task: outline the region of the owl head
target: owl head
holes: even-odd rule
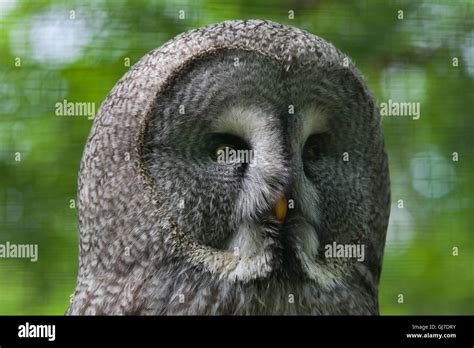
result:
[[[225,22],[184,33],[143,57],[117,84],[103,103],[95,120],[82,161],[79,180],[79,216],[81,233],[79,281],[71,312],[167,314],[303,314],[378,313],[377,294],[389,209],[389,186],[388,167],[377,108],[365,83],[349,58],[323,39],[299,29],[267,21],[250,20]],[[88,296],[99,291],[110,295],[92,306]]]

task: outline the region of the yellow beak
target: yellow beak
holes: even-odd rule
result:
[[[282,194],[275,204],[274,211],[277,218],[280,222],[283,222],[286,216],[287,212],[287,202],[286,198],[284,194]]]

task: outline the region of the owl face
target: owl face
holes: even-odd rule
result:
[[[302,30],[268,21],[248,20],[224,22],[184,33],[143,57],[113,88],[96,115],[82,161],[79,179],[80,268],[76,292],[68,314],[373,314],[378,313],[377,290],[389,212],[389,188],[388,167],[378,113],[371,95],[357,70],[347,57],[325,41]],[[327,247],[363,245],[365,257],[356,259],[333,253],[328,258]]]
[[[320,264],[326,264],[323,246],[333,242],[348,243],[362,240],[369,230],[371,190],[367,170],[370,159],[370,131],[371,114],[357,102],[365,96],[350,73],[341,66],[323,70],[310,66],[298,66],[287,70],[282,63],[258,53],[231,49],[212,54],[194,62],[177,74],[165,92],[153,105],[145,136],[144,160],[162,205],[184,235],[213,254],[207,262],[210,269],[215,269],[215,259],[224,260],[220,270],[227,278],[242,281],[264,278],[276,273],[286,276],[316,277],[321,280]],[[281,214],[282,204],[286,211]]]

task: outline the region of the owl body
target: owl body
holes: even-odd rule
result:
[[[82,160],[79,178],[80,265],[77,287],[67,314],[188,314],[193,315],[378,314],[377,291],[389,212],[389,176],[378,110],[362,78],[348,58],[327,42],[302,30],[267,21],[250,21],[228,21],[184,33],[142,58],[117,84],[103,103],[95,119]],[[328,245],[360,245],[365,251],[363,259],[345,255],[333,257],[326,252]],[[222,160],[229,152],[240,155]]]

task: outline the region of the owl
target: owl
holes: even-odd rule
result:
[[[181,34],[145,56],[126,73],[103,102],[96,116],[83,154],[78,181],[78,208],[80,235],[78,280],[67,315],[378,315],[378,291],[390,202],[388,164],[377,106],[363,79],[349,58],[323,39],[297,28],[261,20],[234,20],[208,26]]]

